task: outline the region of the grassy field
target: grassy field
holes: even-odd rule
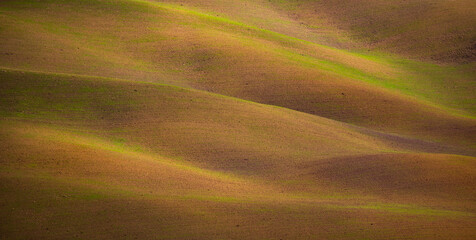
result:
[[[90,0],[73,1],[61,0],[0,1],[0,215],[0,239],[412,239],[474,239],[476,235],[476,115],[474,45],[475,27],[472,1],[355,1],[348,5],[346,1],[268,0],[208,1]]]

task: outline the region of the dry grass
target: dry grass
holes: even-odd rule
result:
[[[338,239],[473,239],[475,235],[475,141],[476,131],[474,85],[475,73],[470,64],[457,64],[471,59],[462,56],[473,52],[464,49],[474,31],[468,23],[475,19],[456,2],[436,1],[422,16],[437,21],[440,27],[427,27],[429,23],[411,11],[402,17],[394,17],[407,8],[418,11],[430,2],[401,1],[356,1],[344,6],[342,1],[149,1],[145,0],[27,1],[0,1],[0,129],[0,238],[15,239],[43,238],[48,239]],[[429,43],[420,41],[434,34],[438,36],[454,25],[454,19],[464,23],[443,41],[438,37]],[[402,56],[451,61],[451,66],[406,59]],[[412,21],[420,22],[410,32],[400,32],[400,28]],[[363,41],[380,51],[359,51]],[[415,30],[419,35],[409,36]],[[388,54],[397,51],[403,55]]]

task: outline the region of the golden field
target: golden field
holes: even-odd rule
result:
[[[352,1],[270,0],[80,0],[5,0],[0,2],[0,195],[0,239],[11,239],[474,239],[476,235],[476,73],[475,69],[476,7],[473,1],[361,0]]]

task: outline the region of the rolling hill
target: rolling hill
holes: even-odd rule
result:
[[[476,127],[474,52],[472,47],[475,31],[472,1],[352,1],[261,1],[241,0],[237,1],[59,0],[0,1],[0,117],[1,237],[7,239],[28,239],[34,236],[47,239],[118,239],[471,239],[475,237]]]

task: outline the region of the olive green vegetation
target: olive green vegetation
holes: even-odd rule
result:
[[[474,97],[476,73],[471,62],[460,61],[462,55],[446,48],[423,54],[401,47],[401,53],[392,48],[391,41],[369,48],[366,44],[414,28],[401,28],[401,24],[376,13],[400,1],[394,0],[379,4],[374,14],[360,7],[353,9],[364,17],[379,17],[396,28],[385,32],[380,25],[371,24],[378,33],[369,40],[359,15],[348,9],[340,9],[355,18],[356,24],[345,25],[328,15],[341,1],[197,0],[92,0],[70,1],[66,0],[22,1],[0,1],[0,194],[0,214],[5,217],[0,226],[0,235],[9,239],[50,238],[85,239],[368,239],[474,239],[476,153],[475,146],[476,106]],[[446,64],[428,60],[428,56],[443,58]],[[375,2],[368,0],[358,0],[371,7]],[[447,46],[436,41],[435,46]]]
[[[174,38],[163,31],[178,24],[186,31],[193,29],[201,29],[206,31],[213,28],[216,34],[232,33],[233,38],[244,39],[249,42],[255,42],[248,52],[272,49],[277,59],[283,59],[287,68],[299,68],[303,65],[313,67],[325,72],[330,72],[338,77],[363,81],[380,87],[389,88],[445,108],[450,111],[472,117],[475,111],[471,96],[474,87],[475,72],[466,67],[448,67],[405,60],[399,58],[370,53],[354,53],[329,47],[292,37],[209,14],[198,12],[179,5],[167,4],[148,1],[93,1],[73,3],[68,1],[32,2],[32,6],[26,0],[21,3],[7,1],[0,5],[3,9],[10,9],[8,13],[15,13],[14,9],[27,12],[33,8],[41,17],[28,15],[4,14],[3,16],[16,22],[13,27],[29,28],[39,26],[47,33],[60,38],[69,37],[79,43],[86,41],[87,50],[83,45],[78,52],[88,58],[100,58],[96,69],[56,69],[62,72],[69,72],[87,74],[98,74],[116,77],[130,77],[128,72],[124,75],[110,75],[99,70],[112,66],[132,68],[132,71],[141,71],[143,76],[149,79],[151,74],[158,74],[156,62],[150,62],[148,51],[153,51],[148,45],[151,41],[167,43],[166,38]],[[92,10],[96,11],[84,13],[97,17],[103,11],[119,23],[112,23],[117,28],[123,26],[127,22],[132,26],[144,21],[148,22],[132,36],[128,35],[124,42],[139,51],[144,51],[144,57],[117,56],[116,50],[124,51],[123,46],[118,45],[123,34],[119,31],[98,32],[77,22],[77,13],[65,19],[59,19],[55,16],[41,15],[41,6],[58,7],[71,11]],[[332,59],[332,56],[320,56],[314,51],[348,55],[355,61],[370,61],[378,68],[371,71],[357,67],[346,61]],[[180,61],[171,66],[163,66],[160,71],[169,72],[159,74],[165,77],[185,61],[194,60],[176,59]],[[392,69],[391,74],[379,70],[379,65]],[[101,52],[112,57],[107,60],[99,56]],[[213,58],[217,54],[215,49],[210,49]],[[175,39],[186,43],[188,40],[175,37]],[[198,55],[206,51],[196,49]],[[171,58],[183,58],[178,55]],[[157,81],[169,81],[162,78]],[[175,80],[173,84],[182,84]],[[16,68],[26,66],[10,66]]]
[[[130,201],[140,205],[147,203],[162,205],[172,201],[183,206],[207,206],[211,204],[228,204],[223,213],[231,211],[241,217],[251,217],[249,210],[262,206],[272,211],[260,211],[260,214],[295,214],[304,223],[308,221],[300,211],[314,211],[321,212],[317,221],[329,218],[328,213],[356,217],[368,209],[375,220],[381,215],[428,216],[444,221],[468,222],[474,212],[466,210],[472,205],[467,201],[445,199],[445,192],[449,191],[460,199],[472,192],[444,188],[443,194],[424,195],[425,191],[433,191],[431,186],[419,185],[417,191],[424,192],[422,198],[438,198],[429,205],[422,202],[415,202],[413,193],[394,189],[401,195],[390,203],[384,198],[388,193],[375,189],[363,193],[357,185],[343,188],[335,181],[315,175],[312,169],[326,167],[330,157],[365,156],[382,153],[413,152],[414,146],[409,149],[398,147],[398,140],[392,143],[387,142],[384,137],[372,137],[359,132],[355,127],[311,115],[200,91],[153,83],[62,74],[33,73],[22,71],[3,70],[0,75],[4,82],[0,91],[4,99],[0,107],[4,119],[2,123],[2,178],[8,182],[15,181],[25,185],[40,184],[45,189],[31,195],[35,199],[50,199],[62,208],[71,204],[84,207],[100,203]],[[464,179],[471,175],[474,158],[466,158],[466,164],[454,166],[450,175],[442,174],[434,182],[456,182],[458,178],[451,174],[455,172]],[[61,210],[41,200],[35,200],[28,214],[41,215],[41,210],[56,211]],[[82,212],[75,212],[76,222],[68,222],[71,227],[86,219]],[[449,169],[459,157],[449,157],[443,164],[443,169]],[[390,167],[399,175],[404,175],[405,166],[396,167],[390,161]],[[180,236],[178,232],[162,229],[156,233],[163,235]],[[12,201],[19,196],[7,194],[4,201]],[[70,107],[57,108],[54,102],[63,102]],[[324,171],[337,172],[347,171],[336,165],[337,169]],[[151,233],[151,229],[142,229],[140,236]],[[188,230],[193,235],[204,236],[195,230]],[[16,220],[20,225],[31,224],[23,220]],[[356,176],[350,169],[349,180]],[[50,224],[57,232],[60,225]],[[220,217],[225,221],[234,221],[228,217]],[[77,106],[81,106],[82,113],[78,115]],[[14,203],[22,208],[27,203]],[[191,214],[181,210],[175,214]],[[302,233],[294,232],[293,236],[300,237]],[[270,233],[257,231],[265,237]],[[20,162],[10,161],[21,156]],[[91,236],[96,233],[82,230]],[[338,234],[336,229],[328,234]],[[151,218],[163,218],[161,214]],[[227,231],[219,228],[214,232]],[[23,191],[12,191],[21,195]],[[201,210],[203,216],[208,210]],[[116,104],[111,106],[111,98]]]

